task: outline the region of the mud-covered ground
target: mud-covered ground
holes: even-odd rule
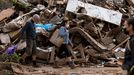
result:
[[[13,70],[16,75],[126,75],[126,71],[124,71],[119,67],[85,67],[87,68],[78,67],[74,69],[70,69],[69,67],[65,67],[57,69],[56,69],[51,66],[42,65],[40,68],[34,68],[31,66],[24,66],[17,64],[13,64],[15,65],[12,65]]]

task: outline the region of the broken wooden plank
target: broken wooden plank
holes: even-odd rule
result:
[[[122,42],[112,49],[112,51],[113,51],[125,43],[131,38],[129,37]]]
[[[82,29],[77,27],[70,29],[70,33],[77,32],[78,32],[91,44],[96,50],[101,51],[107,50],[107,48],[106,47],[102,45],[93,38],[86,32]]]
[[[5,18],[9,18],[15,11],[15,10],[11,8],[7,8],[9,9],[6,9],[0,12],[0,21],[4,20]]]
[[[8,34],[1,33],[0,36],[0,40],[2,44],[7,44],[11,43],[10,38]]]
[[[56,3],[59,4],[63,4],[67,2],[67,0],[57,0]]]
[[[77,9],[81,7],[82,7],[88,12],[86,13],[82,13],[84,14],[94,18],[100,19],[105,21],[119,26],[121,22],[122,17],[122,13],[115,11],[104,8],[90,4],[82,2],[83,1],[73,0],[69,0],[67,6],[66,10],[70,12],[76,13],[77,15]]]
[[[82,45],[83,44],[79,44],[79,48],[78,48],[81,54],[82,59],[85,59],[84,49]]]
[[[14,31],[8,33],[10,37],[10,38],[14,40],[15,39],[19,36],[21,29]]]

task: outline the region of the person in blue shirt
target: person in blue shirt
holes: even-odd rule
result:
[[[38,23],[40,19],[40,16],[37,14],[33,15],[33,16],[30,21],[26,22],[25,26],[22,28],[21,34],[24,35],[22,34],[26,33],[26,50],[24,54],[22,56],[20,60],[20,63],[25,63],[25,60],[27,57],[32,55],[33,66],[37,66],[36,61],[36,36],[35,23]]]
[[[130,38],[128,41],[125,54],[124,67],[128,72],[128,75],[134,75],[134,17],[130,17],[132,18],[127,19],[124,24],[124,27],[123,27],[126,34],[127,34],[131,37]]]
[[[72,53],[71,55],[70,49],[72,49],[73,45],[69,38],[69,30],[68,29],[69,25],[68,25],[66,20],[63,20],[63,21],[60,28],[59,29],[59,36],[63,38],[64,40],[64,41],[60,48],[59,49],[59,50],[56,54],[58,60],[58,56],[59,58],[63,58],[61,57],[63,53],[64,57],[67,57],[69,66],[73,69],[75,68],[75,65],[72,59],[71,60]],[[56,59],[55,66],[58,67],[57,62],[57,61]]]

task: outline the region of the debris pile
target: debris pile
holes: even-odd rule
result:
[[[17,45],[16,52],[24,51],[26,46],[25,40],[25,37],[18,37],[20,36],[20,32],[23,27],[33,14],[39,14],[41,17],[41,24],[36,24],[37,40],[37,50],[39,51],[37,57],[41,60],[46,60],[48,64],[49,63],[53,63],[55,58],[54,56],[55,54],[55,50],[59,50],[57,46],[60,44],[55,40],[59,41],[61,39],[56,39],[57,34],[59,34],[55,31],[58,29],[59,25],[62,21],[63,17],[67,17],[69,19],[68,23],[70,27],[69,31],[70,35],[70,38],[74,46],[73,47],[71,51],[72,55],[72,57],[76,63],[88,65],[95,64],[100,64],[106,66],[118,66],[122,64],[123,63],[124,55],[125,49],[124,51],[125,44],[128,40],[128,36],[124,34],[121,30],[122,30],[123,21],[128,17],[134,15],[134,4],[133,0],[79,0],[13,0],[9,1],[7,0],[7,3],[10,2],[10,7],[6,7],[0,8],[0,46],[1,54],[5,52],[5,51],[9,46],[13,45]],[[1,4],[6,1],[1,1],[0,4]],[[21,38],[22,40],[19,39]]]

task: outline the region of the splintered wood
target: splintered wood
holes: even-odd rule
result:
[[[102,45],[93,38],[87,33],[83,30],[79,28],[76,27],[76,28],[71,29],[70,32],[79,32],[91,45],[95,47],[94,48],[98,50],[99,51],[107,50],[107,48],[106,47]]]
[[[9,9],[6,9],[0,12],[0,21],[4,20],[5,19],[10,17],[15,11],[15,10],[11,8],[7,8]]]

